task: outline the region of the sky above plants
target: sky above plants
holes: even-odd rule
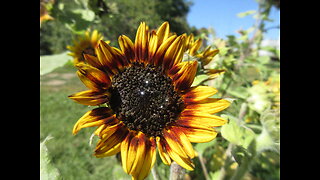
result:
[[[190,26],[194,26],[197,28],[205,27],[206,28],[213,27],[218,37],[224,38],[228,35],[237,35],[236,30],[243,29],[247,29],[255,23],[255,19],[249,15],[241,18],[237,16],[240,13],[244,12],[258,9],[258,3],[254,0],[193,0],[193,4],[190,8],[190,10],[187,16],[187,20]],[[275,21],[271,22],[266,22],[266,28],[278,26],[280,23],[280,11],[273,7],[272,7],[269,18]],[[280,37],[278,28],[273,28],[268,31],[265,35],[265,39],[269,39],[276,40]]]

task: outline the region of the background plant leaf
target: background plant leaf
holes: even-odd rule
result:
[[[40,56],[40,75],[43,75],[50,72],[59,67],[64,65],[65,64],[70,60],[70,56],[66,54],[69,53],[66,51],[64,52],[59,54],[51,55]]]
[[[49,142],[47,141],[53,138],[50,136],[49,136],[42,142],[40,142],[40,179],[43,180],[55,180],[59,178],[60,176],[58,169],[54,167],[49,156],[49,153],[45,143]]]

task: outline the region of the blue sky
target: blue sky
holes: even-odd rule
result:
[[[187,19],[188,23],[192,26],[199,28],[203,27],[207,28],[210,27],[214,28],[215,32],[218,37],[224,38],[228,35],[234,35],[238,36],[237,30],[242,29],[247,29],[253,25],[255,21],[252,16],[247,16],[240,19],[236,14],[250,10],[258,10],[258,3],[254,0],[192,0],[193,4],[190,9]],[[266,22],[266,28],[279,25],[280,23],[280,11],[272,7],[269,18],[274,20],[274,22]],[[265,35],[265,39],[270,39],[274,40],[279,39],[279,29],[271,29]]]

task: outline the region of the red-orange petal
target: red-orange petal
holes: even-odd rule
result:
[[[200,127],[200,126],[195,127],[191,127],[187,125],[177,125],[188,138],[190,142],[195,143],[199,143],[208,142],[216,138],[217,133],[213,128],[209,128],[205,126]]]
[[[179,142],[186,153],[190,158],[194,158],[195,154],[194,150],[192,146],[192,145],[187,137],[182,131],[179,127],[175,126],[173,126],[169,129],[171,129],[175,136],[176,137],[177,137]]]
[[[77,73],[80,79],[84,84],[86,86],[90,89],[94,90],[95,91],[105,90],[108,89],[111,84],[111,80],[110,79],[104,72],[94,67],[84,63],[81,62],[76,65],[76,66],[78,69]]]
[[[186,35],[184,34],[176,38],[168,48],[165,53],[163,59],[162,68],[168,71],[173,66],[181,62],[185,49],[185,45]]]
[[[156,160],[156,146],[155,141],[153,137],[152,137],[147,140],[146,151],[146,153],[143,164],[142,165],[139,173],[136,175],[135,176],[137,180],[142,180],[146,178],[150,172]]]
[[[112,110],[106,107],[100,107],[87,112],[78,120],[74,126],[73,130],[73,134],[77,134],[79,130],[80,130],[85,127],[100,126],[98,125],[105,124],[111,124],[117,120],[113,118],[113,115]],[[98,124],[90,124],[91,123],[97,123],[98,121]],[[88,125],[89,123],[90,125]]]
[[[163,130],[163,137],[166,141],[168,144],[170,148],[171,149],[181,156],[187,158],[188,158],[188,157],[185,151],[179,141],[180,141],[179,137],[176,136],[174,132],[174,131],[170,130],[172,129],[166,129],[168,130]]]
[[[165,54],[167,50],[170,46],[172,43],[177,37],[176,35],[173,35],[171,36],[165,40],[164,41],[159,47],[157,50],[156,54],[153,57],[152,61],[155,66],[162,66],[164,54]]]
[[[204,126],[207,126],[208,128],[212,127],[216,127],[224,125],[228,121],[218,116],[212,115],[208,113],[196,113],[191,116],[187,116],[183,115],[176,121],[177,126],[178,125],[192,127],[200,128]]]
[[[156,141],[158,149],[159,154],[161,159],[164,164],[169,165],[171,164],[171,159],[167,152],[163,143],[161,143],[161,141],[160,137],[156,137]]]
[[[158,29],[156,33],[158,38],[158,45],[162,44],[169,36],[170,31],[169,24],[168,22],[164,22]]]
[[[134,133],[129,131],[129,132],[124,140],[122,141],[121,146],[121,157],[123,170],[128,174],[127,163],[128,154],[129,146],[131,141],[134,136]]]
[[[127,36],[123,35],[121,35],[120,37],[119,35],[118,41],[120,48],[122,52],[126,58],[128,62],[133,62],[134,58],[135,58],[134,45],[132,41]]]
[[[191,61],[183,64],[185,65],[174,75],[172,77],[173,82],[175,86],[176,90],[181,91],[188,89],[192,84],[194,80],[197,70],[197,61]]]
[[[164,145],[167,152],[171,159],[175,161],[178,164],[184,168],[191,171],[194,169],[194,165],[191,160],[191,159],[187,157],[188,158],[186,158],[182,156],[171,148],[166,140],[167,139],[162,138],[160,143]]]
[[[136,35],[134,47],[135,49],[135,60],[139,62],[140,61],[144,62],[147,60],[148,54],[148,45],[149,33],[147,29],[147,26],[145,22],[141,22],[139,27],[138,28]]]
[[[114,130],[109,129],[111,130],[105,135],[106,136],[102,135],[102,139],[99,140],[96,147],[94,155],[98,157],[103,155],[103,157],[108,155],[106,153],[116,146],[120,146],[118,145],[123,141],[126,136],[128,132],[128,129],[121,123],[120,123],[114,126]]]
[[[185,107],[186,112],[188,110],[194,110],[200,112],[204,112],[212,114],[214,114],[223,110],[229,107],[231,103],[231,102],[225,99],[219,98],[209,98],[193,103],[187,104],[186,109]]]
[[[205,99],[217,93],[218,91],[217,89],[212,87],[206,86],[195,86],[197,87],[192,87],[185,92],[182,96],[185,104],[195,103]]]
[[[99,92],[91,90],[85,90],[87,91],[82,91],[71,95],[69,96],[68,97],[76,102],[80,104],[94,106],[102,104],[107,102],[110,95],[110,94],[108,91],[104,92]]]

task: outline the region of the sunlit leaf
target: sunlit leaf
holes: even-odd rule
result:
[[[60,175],[57,168],[55,168],[51,162],[49,155],[49,154],[48,150],[46,146],[47,141],[51,139],[53,137],[48,136],[44,141],[40,143],[40,179],[43,180],[54,180],[58,179]]]
[[[255,137],[255,133],[249,128],[244,125],[245,124],[238,123],[239,121],[237,118],[230,115],[229,115],[227,116],[226,116],[229,120],[228,124],[222,126],[221,131],[221,135],[227,140],[231,143],[241,146],[244,148],[248,148],[248,147],[251,142]]]
[[[256,10],[250,10],[248,11],[242,12],[237,14],[238,17],[241,18],[242,18],[249,15],[256,13]]]
[[[198,84],[200,83],[204,80],[208,79],[210,77],[207,75],[200,75],[196,76],[193,82],[192,86],[200,85]]]
[[[70,60],[70,56],[66,54],[69,52],[64,52],[60,54],[50,55],[40,56],[40,75],[42,75],[48,73],[61,66],[62,66]]]
[[[95,15],[93,11],[86,9],[76,9],[72,11],[73,13],[77,14],[81,14],[81,16],[84,20],[89,21],[93,21],[95,17]]]

